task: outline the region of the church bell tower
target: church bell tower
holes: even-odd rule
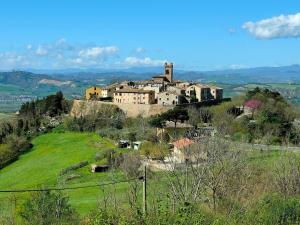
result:
[[[167,61],[164,66],[164,75],[167,80],[171,83],[173,82],[173,63],[169,63],[168,65]]]

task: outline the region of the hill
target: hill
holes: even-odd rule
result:
[[[103,70],[99,69],[78,70],[61,70],[57,71],[53,70],[31,70],[36,73],[22,71],[0,72],[0,112],[13,112],[17,111],[22,103],[38,98],[41,98],[62,90],[67,99],[81,98],[86,88],[93,85],[104,86],[114,82],[128,80],[138,80],[149,79],[155,74],[162,73],[161,68],[155,67],[151,68],[136,68]],[[175,70],[175,79],[196,81],[215,84],[224,87],[225,97],[235,96],[241,92],[240,89],[247,89],[247,84],[263,85],[278,84],[291,84],[300,85],[300,65],[293,65],[282,67],[266,67],[230,70],[208,71],[191,71]],[[300,98],[299,89],[291,91],[281,85],[280,87],[271,85],[270,89],[278,91],[283,94],[293,102],[299,104]]]
[[[76,186],[88,185],[102,183],[108,180],[108,173],[96,173],[94,174],[90,172],[90,165],[94,160],[96,154],[106,149],[116,148],[110,140],[104,138],[100,138],[97,134],[87,133],[80,133],[68,132],[66,133],[49,133],[38,137],[33,140],[34,148],[29,152],[21,156],[19,160],[1,170],[0,171],[0,189],[18,189],[44,187],[53,187],[57,185]],[[88,212],[97,205],[98,198],[103,193],[97,188],[83,189],[73,190],[68,193],[71,203],[80,213],[84,214]],[[88,161],[89,165],[80,169],[75,170],[65,176],[59,175],[62,170],[66,168],[83,161]],[[127,186],[121,185],[117,185],[119,194],[124,193],[123,189]],[[0,196],[0,202],[10,196],[9,195],[1,193]],[[24,194],[17,194],[16,198],[22,201],[24,198]],[[69,181],[67,178],[74,175],[78,177]]]

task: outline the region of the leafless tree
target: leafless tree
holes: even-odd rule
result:
[[[251,175],[247,169],[246,171],[246,164],[242,157],[242,153],[239,148],[234,148],[225,141],[221,139],[217,139],[209,142],[207,146],[207,160],[205,161],[203,166],[205,170],[204,175],[205,173],[204,183],[205,187],[210,191],[207,193],[212,193],[211,196],[213,204],[213,209],[216,210],[218,201],[219,200],[232,197],[238,198],[247,187],[247,180]]]
[[[138,179],[141,174],[140,168],[141,166],[141,160],[139,155],[135,154],[126,154],[123,161],[120,166],[124,173],[128,180],[129,179],[130,179],[129,186],[128,199],[129,197],[129,203],[132,208],[138,208],[138,193],[140,185],[138,184],[140,183]]]
[[[279,161],[275,167],[274,174],[274,179],[275,189],[281,193],[285,196],[292,196],[299,195],[300,193],[300,161],[294,153],[289,153],[288,155],[284,155],[280,161]]]
[[[222,199],[232,197],[237,198],[242,195],[247,187],[247,180],[251,174],[245,170],[246,166],[242,156],[241,151],[231,147],[226,141],[220,139],[206,138],[208,139],[203,139],[198,143],[191,146],[183,150],[185,157],[185,163],[177,163],[174,156],[170,157],[168,165],[171,169],[167,172],[169,188],[171,194],[175,202],[195,202],[200,200],[204,197],[212,200],[213,209],[216,210],[217,208],[218,201]]]

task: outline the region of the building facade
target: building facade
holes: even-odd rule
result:
[[[223,98],[223,89],[218,87],[211,87],[211,94],[215,100],[222,100]]]
[[[174,93],[170,92],[162,92],[158,94],[157,99],[157,104],[160,105],[178,105],[179,103],[179,95],[173,92]]]
[[[151,90],[130,89],[121,89],[116,91],[115,90],[114,95],[113,102],[116,104],[155,104],[155,92]]]
[[[199,101],[197,102],[207,101],[213,99],[213,96],[211,95],[211,91],[210,87],[206,85],[196,84],[191,86],[186,89],[186,95],[190,97],[194,97],[193,96]]]
[[[173,81],[173,63],[165,63],[164,66],[164,73],[163,75],[153,76],[154,83],[155,82],[159,82],[159,83],[163,82],[172,83]]]
[[[85,95],[85,99],[88,100],[99,100],[102,94],[102,91],[100,87],[92,86],[94,87],[91,87],[87,89],[86,88]]]

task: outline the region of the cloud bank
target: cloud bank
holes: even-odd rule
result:
[[[245,23],[242,27],[247,30],[250,34],[259,39],[265,39],[288,38],[296,38],[300,37],[300,13],[296,13],[298,14],[288,15],[282,15],[275,17],[262,20],[254,22],[250,21]]]
[[[0,70],[33,68],[44,69],[79,68],[108,68],[142,66],[159,66],[164,64],[165,60],[153,59],[149,57],[139,57],[130,55],[130,53],[126,56],[121,57],[121,51],[119,47],[114,45],[79,44],[70,44],[65,39],[61,39],[52,43],[41,44],[35,45],[30,43],[18,50],[0,52]],[[136,51],[144,52],[144,49],[139,47]]]

